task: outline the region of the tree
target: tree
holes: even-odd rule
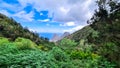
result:
[[[94,47],[98,53],[104,57],[108,60],[112,62],[115,62],[116,63],[118,67],[116,68],[119,68],[120,66],[120,58],[118,57],[119,55],[118,56],[120,44],[119,40],[120,38],[119,34],[120,36],[120,1],[110,0],[98,0],[97,5],[98,3],[98,10],[95,11],[94,15],[91,19],[90,22],[90,26],[95,30],[98,32],[99,32],[98,37],[94,38],[91,34],[88,36],[88,39],[89,43],[93,43],[97,46]],[[93,39],[95,40],[92,40]]]

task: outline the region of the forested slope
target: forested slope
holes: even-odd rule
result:
[[[90,23],[90,26],[95,30],[98,32],[97,36],[92,37],[92,35],[91,33],[88,37],[88,41],[89,43],[93,43],[97,46],[94,47],[99,53],[100,54],[105,57],[110,61],[115,62],[120,68],[120,3],[116,1],[109,1],[108,3],[106,2],[101,2],[103,3],[98,2],[99,11],[96,10],[93,17],[89,21],[88,23]],[[106,9],[109,7],[111,9]]]
[[[92,18],[86,22],[89,24],[89,28],[88,26],[74,33],[67,37],[68,38],[69,38],[75,41],[79,41],[81,39],[85,39],[87,43],[91,44],[95,44],[95,46],[93,46],[93,51],[98,54],[106,58],[106,59],[115,63],[120,67],[120,3],[118,1],[110,0],[111,1],[107,0],[104,1],[102,0],[98,1],[97,0],[98,9],[96,9],[94,14]],[[91,30],[92,28],[92,32]]]
[[[68,36],[65,37],[72,40],[76,40],[74,41],[78,42],[82,39],[87,39],[87,36],[93,32],[94,31],[90,26],[86,26],[81,29],[75,32]]]
[[[6,37],[10,39],[10,40],[14,40],[18,37],[23,37],[31,40],[37,44],[40,44],[46,42],[44,43],[48,42],[48,39],[47,38],[39,37],[40,36],[36,33],[29,31],[28,28],[25,27],[25,28],[22,27],[20,23],[18,23],[12,18],[10,18],[0,13],[0,36]]]

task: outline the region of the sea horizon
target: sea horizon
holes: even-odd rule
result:
[[[58,34],[60,36],[64,33],[38,33],[40,37],[48,38],[49,40],[52,39],[52,38],[54,34]]]

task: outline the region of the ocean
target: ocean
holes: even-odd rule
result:
[[[54,34],[58,34],[59,36],[63,34],[61,33],[39,33],[39,36],[42,37],[48,38],[49,40],[52,39],[52,38]]]

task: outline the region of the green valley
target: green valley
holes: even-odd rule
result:
[[[120,3],[115,1],[111,0],[107,2],[107,0],[106,1],[100,0],[101,1],[97,1],[98,8],[99,9],[95,10],[93,17],[89,20],[87,21],[88,25],[77,31],[73,33],[54,43],[55,42],[48,42],[50,41],[46,38],[40,37],[39,36],[38,34],[33,32],[26,28],[25,28],[20,24],[13,19],[6,16],[0,13],[0,68],[120,68]],[[106,8],[109,7],[109,9]]]

